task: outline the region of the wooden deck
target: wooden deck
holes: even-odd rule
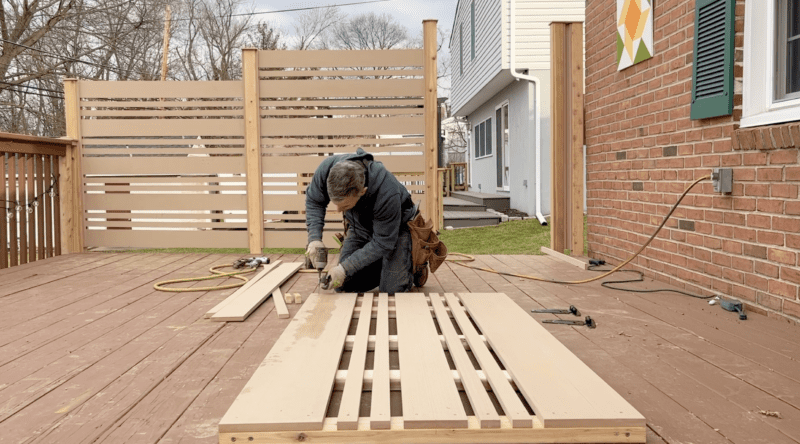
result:
[[[165,293],[152,291],[154,281],[203,274],[210,265],[232,262],[237,256],[110,253],[90,253],[58,257],[0,271],[0,307],[4,316],[0,328],[0,443],[217,443],[217,424],[291,319],[278,319],[270,299],[242,323],[220,323],[202,318],[204,313],[230,294],[232,290],[203,293]],[[568,307],[571,303],[598,322],[597,329],[543,324],[560,340],[648,419],[648,443],[800,443],[800,328],[751,313],[747,322],[702,301],[671,293],[638,294],[605,289],[597,283],[577,286],[555,285],[473,271],[448,262],[430,277],[424,292],[504,292],[524,309]],[[593,275],[548,256],[479,256],[476,265],[561,279],[585,278]],[[308,294],[318,290],[316,274],[297,274],[283,286],[284,291]],[[664,287],[661,283],[648,282],[650,288]],[[299,257],[288,255],[281,258],[292,262]],[[538,319],[555,318],[551,315],[533,315]],[[294,315],[299,305],[288,306]]]

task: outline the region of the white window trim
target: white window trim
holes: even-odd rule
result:
[[[475,160],[480,160],[492,157],[494,157],[495,152],[494,145],[494,139],[493,141],[494,134],[493,130],[492,125],[486,125],[489,129],[489,131],[492,131],[492,136],[491,134],[490,139],[492,146],[492,153],[487,155],[479,156],[474,156]],[[473,126],[473,131],[477,131],[477,126],[485,123],[493,117],[489,117],[479,122]],[[474,133],[472,138],[474,143]],[[485,141],[485,135],[484,138]]]
[[[500,104],[495,107],[495,120],[496,118],[496,111],[505,107],[509,107],[510,111],[510,100],[506,99]],[[510,177],[509,179],[509,185],[505,185],[501,187],[496,187],[496,191],[510,191]],[[506,123],[509,129],[509,147],[510,149],[511,133],[511,128],[507,121]],[[510,163],[510,157],[508,157],[508,152],[503,160],[509,159],[508,160]],[[494,152],[496,153],[498,148],[495,146]],[[496,137],[496,133],[494,136]],[[497,123],[494,124],[497,125]]]
[[[765,2],[745,2],[744,56],[743,101],[743,113],[740,126],[741,128],[782,123],[800,120],[800,99],[775,101],[775,75],[777,71],[776,48],[776,0],[769,0]]]

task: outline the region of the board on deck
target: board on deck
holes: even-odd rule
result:
[[[240,287],[233,293],[210,310],[203,316],[206,318],[210,318],[220,310],[247,291],[258,281],[264,277],[275,268],[282,263],[281,259],[265,265],[264,265],[262,270],[256,275],[249,279],[245,284]]]
[[[220,442],[271,442],[313,441],[337,443],[397,442],[444,443],[507,443],[574,442],[597,443],[646,442],[644,418],[505,294],[385,295],[311,294],[219,424]],[[584,399],[557,404],[558,410],[547,404],[554,387],[563,388],[569,397],[580,391]],[[396,350],[399,366],[390,369],[390,350]],[[390,329],[396,328],[395,342],[390,342]],[[341,390],[341,396],[334,396],[334,390]],[[551,409],[562,415],[554,418]],[[372,350],[374,359],[366,357]]]
[[[276,290],[304,265],[301,261],[294,263],[284,263],[271,271],[265,276],[257,281],[253,285],[230,302],[218,310],[210,319],[216,321],[243,321],[262,303]],[[276,307],[283,302],[282,297],[275,298]]]

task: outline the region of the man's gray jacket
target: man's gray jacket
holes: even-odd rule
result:
[[[366,194],[359,199],[355,207],[345,212],[344,216],[349,224],[353,234],[360,238],[370,240],[365,246],[351,255],[341,264],[349,276],[382,258],[395,249],[401,226],[411,220],[414,205],[409,192],[381,163],[374,161],[373,155],[360,148],[355,153],[328,157],[318,167],[306,192],[306,220],[309,243],[316,240],[322,240],[322,232],[326,209],[330,201],[327,191],[327,179],[331,168],[341,160],[350,160],[363,164],[366,170],[365,179]]]

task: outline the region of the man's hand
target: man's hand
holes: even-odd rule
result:
[[[314,261],[316,257],[317,250],[321,248],[325,248],[324,242],[318,240],[310,242],[307,248],[305,255],[306,259],[305,261],[305,265],[307,269],[313,269],[317,267]]]
[[[328,275],[331,283],[329,288],[334,289],[341,287],[346,277],[346,273],[344,269],[341,264],[340,264],[335,267],[329,271]]]

